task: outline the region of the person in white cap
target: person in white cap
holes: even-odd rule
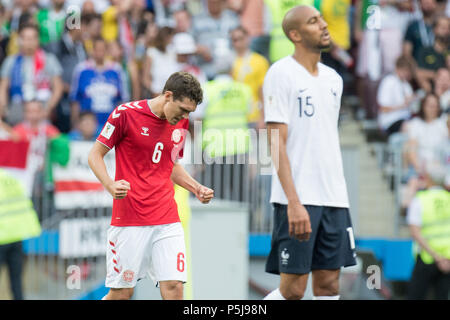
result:
[[[173,47],[176,53],[179,71],[189,72],[195,76],[202,85],[207,79],[205,73],[197,65],[192,62],[193,55],[197,54],[197,46],[193,37],[188,33],[175,33],[173,40]]]

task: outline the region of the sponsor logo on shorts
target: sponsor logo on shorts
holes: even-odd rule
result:
[[[284,248],[282,252],[281,253],[281,263],[282,265],[286,265],[288,264],[288,260],[290,256],[287,249],[288,248]]]
[[[125,270],[123,273],[123,280],[126,282],[132,282],[134,277],[134,272],[131,270]]]

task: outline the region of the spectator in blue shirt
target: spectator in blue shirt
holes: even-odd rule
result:
[[[91,111],[97,116],[98,126],[103,127],[109,115],[118,104],[129,100],[128,87],[124,73],[120,65],[115,62],[106,60],[107,45],[104,39],[100,38],[96,38],[93,42],[93,49],[92,58],[77,65],[74,71],[71,88],[70,97],[72,104],[72,116],[71,118],[72,124],[78,123],[80,111]]]
[[[101,130],[98,126],[97,117],[93,112],[87,111],[82,111],[79,116],[79,120],[75,128],[70,131],[69,136],[70,140],[75,141],[95,141]]]

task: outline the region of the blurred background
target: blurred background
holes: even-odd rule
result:
[[[448,299],[450,244],[450,156],[449,130],[450,80],[449,34],[450,2],[445,0],[72,0],[0,0],[0,299],[101,299],[107,290],[104,286],[106,271],[106,232],[110,221],[112,200],[91,172],[87,163],[87,154],[110,113],[121,103],[155,97],[160,94],[169,75],[181,70],[195,74],[204,88],[205,100],[191,116],[192,128],[182,163],[198,181],[215,189],[216,198],[207,206],[201,205],[192,196],[177,188],[175,194],[186,235],[189,282],[185,285],[185,298],[190,299],[260,299],[278,286],[278,277],[264,272],[264,264],[269,251],[272,226],[272,208],[269,202],[271,171],[263,117],[262,84],[269,65],[294,51],[281,29],[282,18],[290,8],[302,4],[316,6],[326,20],[333,42],[332,47],[322,54],[322,62],[334,68],[345,80],[339,123],[340,137],[359,265],[341,270],[341,299]],[[141,280],[136,287],[133,299],[160,299],[159,290],[148,280]],[[420,249],[416,244],[426,238],[437,255],[420,254],[424,267],[415,261]],[[423,199],[436,189],[440,189],[439,198],[430,205]],[[221,142],[210,138],[208,128],[225,134]],[[109,173],[114,174],[114,151],[106,157]],[[313,297],[309,287],[304,299]],[[205,159],[221,159],[214,163]]]

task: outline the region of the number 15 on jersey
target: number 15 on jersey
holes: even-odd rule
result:
[[[314,114],[315,110],[314,106],[311,101],[312,97],[310,96],[306,96],[305,99],[302,97],[298,97],[299,105],[299,116],[301,117],[304,115],[308,117],[312,117]]]

